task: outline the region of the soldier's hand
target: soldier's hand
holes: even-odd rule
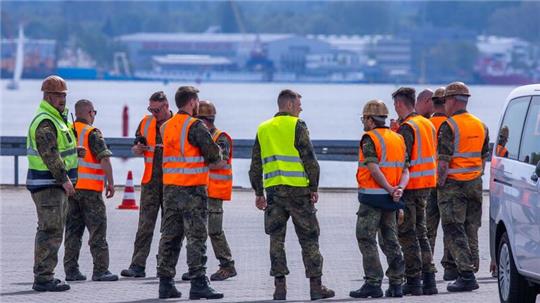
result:
[[[399,225],[403,224],[404,220],[404,211],[401,209],[399,209],[398,212],[398,225]]]
[[[261,210],[265,210],[267,206],[267,204],[265,196],[256,196],[255,203],[256,207]]]
[[[72,183],[70,179],[69,179],[64,183],[63,182],[62,186],[68,196],[71,196],[75,194],[75,190]]]
[[[313,204],[317,203],[319,198],[318,193],[319,192],[311,192],[310,195],[310,200],[312,204]]]
[[[79,158],[84,158],[86,155],[86,148],[85,150],[84,146],[77,146],[77,153]]]
[[[132,149],[131,149],[134,154],[138,156],[142,156],[144,152],[148,150],[149,148],[149,147],[140,143],[136,143],[138,144],[132,146]]]
[[[392,197],[394,202],[399,202],[401,198],[403,195],[403,189],[399,187],[397,187],[394,191],[392,195]]]
[[[115,184],[112,184],[108,183],[106,187],[106,198],[111,198],[113,197],[115,192],[114,185]]]

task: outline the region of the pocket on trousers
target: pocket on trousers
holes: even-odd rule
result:
[[[273,212],[273,207],[269,205],[268,205],[264,213],[264,221],[265,233],[269,235],[270,235],[274,232],[279,229],[280,225],[277,220],[275,220]]]

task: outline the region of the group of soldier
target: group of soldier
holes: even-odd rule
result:
[[[404,295],[431,295],[437,293],[433,252],[438,225],[441,220],[444,233],[444,280],[451,281],[447,291],[469,291],[479,288],[474,274],[479,268],[478,234],[481,218],[481,177],[488,152],[488,134],[486,125],[466,110],[470,94],[467,86],[459,81],[433,91],[425,90],[416,97],[415,89],[403,87],[391,94],[399,121],[387,127],[388,109],[381,100],[369,100],[364,107],[362,118],[365,133],[360,142],[357,175],[359,209],[357,213],[356,235],[364,266],[365,282],[361,288],[350,292],[353,298],[382,297],[383,272],[377,249],[377,240],[388,261],[389,288],[385,292],[386,297],[400,297]],[[206,275],[206,241],[209,236],[219,265],[218,271],[210,276],[210,280],[221,281],[237,275],[233,258],[223,230],[223,201],[231,200],[233,141],[229,135],[215,127],[216,109],[213,103],[199,100],[197,88],[182,85],[174,94],[178,113],[171,112],[166,94],[160,91],[150,95],[148,110],[151,114],[144,117],[138,126],[132,152],[144,158],[139,221],[131,264],[121,272],[122,276],[135,278],[146,277],[145,269],[158,214],[161,208],[161,234],[157,258],[157,272],[159,279],[159,298],[177,298],[182,296],[173,283],[182,242],[186,239],[188,271],[181,278],[191,282],[189,299],[220,299],[225,295],[212,288]],[[119,278],[108,270],[109,254],[106,238],[106,213],[102,192],[110,199],[114,194],[114,183],[109,151],[100,131],[92,125],[97,113],[91,101],[79,100],[75,105],[76,121],[68,122],[66,104],[67,84],[59,76],[49,76],[42,83],[43,99],[30,125],[27,140],[29,166],[27,184],[36,206],[38,221],[35,245],[34,276],[33,289],[37,291],[64,291],[70,289],[69,285],[54,277],[58,253],[65,232],[65,248],[64,265],[67,281],[87,280],[79,270],[78,261],[84,229],[88,228],[90,249],[93,259],[93,281],[115,281]],[[270,275],[274,277],[274,300],[285,300],[287,293],[285,276],[289,274],[284,247],[287,222],[291,216],[300,243],[306,276],[310,281],[310,298],[314,300],[333,297],[336,293],[321,283],[323,259],[319,247],[319,226],[316,211],[320,170],[306,124],[298,117],[302,110],[300,93],[285,89],[277,97],[278,111],[274,117],[259,125],[253,148],[249,177],[256,196],[254,205],[264,212],[264,230],[270,237]]]

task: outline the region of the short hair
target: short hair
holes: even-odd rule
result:
[[[182,108],[183,107],[192,99],[197,99],[198,97],[199,90],[196,88],[192,86],[180,86],[176,92],[175,97],[175,102],[178,108]]]
[[[167,98],[164,92],[162,91],[158,91],[156,92],[155,92],[150,96],[149,101],[162,102],[167,101]]]
[[[279,93],[277,101],[278,102],[278,106],[281,108],[285,106],[287,102],[293,101],[297,99],[302,97],[300,94],[289,89],[284,89],[286,90],[283,90]]]
[[[433,104],[436,106],[441,106],[445,104],[445,98],[439,97],[432,97]]]
[[[393,99],[395,100],[399,99],[405,101],[410,107],[414,107],[415,105],[415,101],[416,97],[415,96],[416,92],[414,88],[406,87],[401,87],[392,94]]]
[[[93,106],[92,102],[86,99],[79,99],[75,104],[75,114],[77,115],[84,114],[84,112],[88,107]]]
[[[433,93],[434,92],[429,89],[425,89],[417,95],[416,103],[421,102],[419,101],[424,100],[428,99],[428,100],[432,99]]]

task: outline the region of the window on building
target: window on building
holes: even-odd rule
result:
[[[506,110],[503,121],[498,133],[496,150],[503,150],[506,152],[498,152],[497,155],[499,156],[517,160],[518,159],[519,151],[523,128],[527,111],[531,97],[527,96],[528,97],[522,97],[511,100]]]
[[[521,144],[519,156],[519,160],[523,162],[535,165],[540,161],[540,96],[535,96],[532,100],[527,117],[525,121],[525,125],[523,134],[523,138]]]

